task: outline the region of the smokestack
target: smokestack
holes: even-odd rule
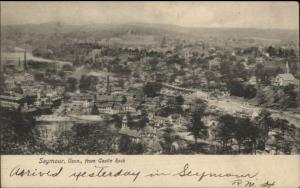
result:
[[[3,68],[2,64],[2,60],[1,53],[0,54],[0,78],[2,76]]]
[[[19,56],[18,61],[18,67],[21,67],[21,61]]]
[[[24,51],[24,69],[27,70],[27,64],[26,55],[26,51]]]
[[[109,76],[108,74],[107,79],[107,92],[110,96],[111,90],[110,83]]]

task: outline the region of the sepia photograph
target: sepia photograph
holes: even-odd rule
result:
[[[295,2],[127,2],[9,2],[1,1],[0,122],[1,155],[300,155],[300,75],[299,52],[299,4]]]

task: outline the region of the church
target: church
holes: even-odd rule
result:
[[[276,86],[286,86],[291,84],[292,85],[299,85],[299,80],[294,77],[293,74],[290,73],[290,70],[288,62],[286,64],[286,68],[285,73],[282,74],[278,74],[275,78],[273,82],[273,85]]]

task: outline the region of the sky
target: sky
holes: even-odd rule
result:
[[[171,24],[188,27],[210,27],[233,28],[258,28],[266,29],[270,28],[289,29],[299,29],[299,6],[297,2],[204,2],[169,2],[165,1],[161,2],[65,2],[5,2],[1,1],[1,24],[5,25],[18,24],[37,24],[49,22],[60,22],[75,25],[112,23],[116,24],[125,23],[150,23]]]

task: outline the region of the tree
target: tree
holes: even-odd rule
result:
[[[92,108],[91,113],[93,115],[98,115],[99,113],[99,111],[96,105],[94,104]]]
[[[276,50],[273,46],[269,46],[266,51],[267,51],[267,53],[271,56],[276,56],[277,55],[277,51]]]
[[[171,146],[172,144],[175,140],[176,133],[174,129],[170,127],[168,127],[165,129],[164,130],[163,134],[164,144],[162,144],[163,149],[165,152],[165,153],[169,154],[167,153],[171,153]]]
[[[122,135],[120,139],[119,145],[119,149],[121,153],[128,153],[129,151],[130,146],[131,142],[130,138],[128,136]]]
[[[230,149],[232,145],[233,133],[233,131],[235,123],[235,119],[233,116],[229,115],[224,115],[219,118],[219,125],[215,131],[216,136],[216,140],[217,140],[221,143],[223,152],[227,147],[229,143]]]
[[[266,103],[268,101],[268,97],[267,96],[263,90],[258,90],[256,94],[257,103],[260,105]]]
[[[66,91],[73,92],[75,92],[77,89],[77,79],[73,77],[69,77],[67,80],[66,85]]]
[[[284,89],[283,88],[285,95],[286,93],[287,99],[283,102],[285,103],[281,105],[283,105],[290,108],[294,108],[298,107],[297,99],[297,95],[299,95],[298,92],[299,94],[299,89],[295,88],[295,86],[293,85],[287,85],[289,86],[285,86]]]
[[[74,61],[73,65],[77,67],[81,65],[81,61],[79,55],[76,55]]]
[[[3,74],[0,74],[0,94],[4,92],[6,90],[5,81]]]
[[[229,88],[231,96],[232,95],[242,97],[245,95],[243,85],[240,81],[236,80],[232,80],[227,83],[227,87]]]
[[[207,127],[206,127],[201,119],[202,119],[202,117],[201,112],[197,111],[195,111],[192,116],[191,122],[192,126],[188,128],[189,132],[193,135],[195,140],[195,144],[197,144],[197,139],[201,137],[204,138],[206,138],[208,135]]]
[[[177,105],[183,105],[184,101],[184,97],[183,99],[182,95],[180,95],[175,98]]]
[[[166,63],[170,65],[175,64],[181,65],[181,67],[184,63],[186,61],[182,58],[181,58],[176,54],[174,55],[173,55],[167,58]]]
[[[248,60],[248,64],[251,64],[249,65],[254,64],[256,63],[256,62],[255,58],[252,56],[250,56]]]
[[[64,71],[59,71],[58,73],[58,77],[59,75],[61,79],[64,79],[66,74],[65,73]]]
[[[83,75],[80,80],[79,87],[81,91],[85,92],[89,90],[92,91],[96,91],[96,86],[98,83],[98,77],[97,77],[93,75],[88,75],[90,76]]]
[[[45,79],[45,77],[43,73],[35,73],[34,76],[34,80],[39,81],[44,81]],[[1,84],[0,83],[0,85],[1,85]]]
[[[13,88],[13,91],[20,94],[23,94],[23,90],[21,86],[21,84],[17,84],[16,87]]]
[[[203,116],[205,111],[207,107],[207,102],[205,100],[198,98],[197,98],[193,100],[193,104],[191,108],[191,112],[195,112],[196,111],[202,115],[200,116]]]
[[[264,79],[264,65],[260,63],[258,64],[256,64],[255,73],[257,83],[260,84]]]
[[[155,82],[147,82],[149,83],[145,83],[147,84],[145,85],[143,90],[145,95],[149,96],[147,97],[152,97],[152,98],[160,95],[160,91],[162,87],[163,86],[159,83]]]
[[[233,127],[233,137],[237,140],[238,146],[238,153],[240,153],[241,146],[243,145],[246,140],[248,140],[252,145],[253,141],[256,141],[256,133],[254,130],[254,126],[252,126],[252,123],[251,123],[249,118],[237,118],[234,126]],[[252,133],[253,135],[250,134]]]
[[[157,71],[157,66],[159,62],[159,59],[156,57],[152,57],[152,59],[151,57],[147,63],[150,65],[151,68],[151,71]]]
[[[139,142],[140,143],[133,142],[132,141],[129,145],[127,153],[130,154],[143,154],[144,152],[144,148],[143,144]]]
[[[257,91],[255,87],[252,85],[248,85],[244,86],[244,96],[242,96],[248,99],[254,98],[256,95],[256,91]]]
[[[259,132],[258,135],[259,136],[258,138],[257,149],[264,150],[265,148],[266,143],[268,136],[269,131],[272,126],[273,128],[274,121],[271,116],[271,113],[267,110],[263,109],[255,119],[254,119],[256,123],[256,126]]]
[[[274,148],[275,146],[276,154],[280,151],[286,154],[290,154],[291,152],[291,151],[295,145],[296,141],[295,136],[296,128],[293,124],[289,124],[289,123],[287,120],[283,119],[277,119],[274,123],[272,129],[277,130],[277,134],[275,135],[275,139],[276,141],[273,146]]]
[[[256,126],[255,125],[255,124],[250,121],[247,120],[249,120],[247,117],[246,122],[246,126],[247,124],[246,130],[245,130],[248,137],[247,136],[246,140],[248,143],[248,148],[251,149],[251,153],[253,154],[253,152],[256,154],[257,145],[260,137],[260,131],[258,127]]]
[[[233,63],[230,61],[221,61],[220,66],[220,72],[223,76],[225,79],[230,79],[232,76],[232,70],[231,70]]]
[[[237,62],[233,68],[233,72],[235,72],[235,77],[239,78],[243,78],[241,79],[246,80],[248,75],[248,71],[246,70],[245,65],[240,62]]]
[[[47,78],[50,78],[51,76],[56,74],[57,72],[57,70],[56,69],[52,69],[48,68],[48,70],[47,68],[45,74]]]
[[[127,100],[126,96],[123,96],[122,98],[122,102],[120,103],[125,104],[126,104]]]
[[[216,77],[213,71],[207,71],[205,72],[205,76],[207,83],[208,87],[210,87],[210,83],[211,81],[215,81],[216,79]]]
[[[139,128],[144,128],[146,126],[149,121],[147,111],[143,109],[142,111],[141,109],[141,116],[139,122]]]
[[[73,66],[69,64],[64,64],[62,68],[63,71],[73,71]]]

